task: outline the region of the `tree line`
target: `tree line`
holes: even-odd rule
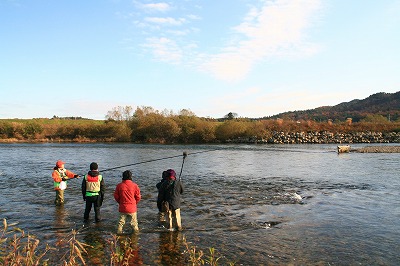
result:
[[[146,143],[223,143],[238,139],[267,139],[275,132],[319,132],[326,131],[336,133],[360,132],[364,131],[387,132],[400,132],[400,121],[389,121],[381,115],[370,115],[358,122],[353,122],[350,117],[344,121],[334,121],[320,122],[313,120],[269,119],[258,119],[238,118],[236,113],[230,113],[222,119],[216,119],[197,117],[192,111],[185,109],[181,110],[176,114],[169,110],[159,111],[149,107],[137,107],[135,111],[131,106],[118,106],[107,112],[106,120],[96,120],[71,118],[65,119],[59,117],[30,119],[0,119],[0,138],[3,142],[8,141],[65,141],[88,142],[123,142]]]

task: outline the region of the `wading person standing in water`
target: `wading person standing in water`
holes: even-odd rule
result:
[[[159,189],[159,193],[161,201],[165,201],[168,202],[167,219],[167,223],[168,229],[172,231],[175,227],[178,231],[182,230],[180,209],[181,201],[181,195],[183,192],[183,186],[180,180],[177,180],[175,171],[172,169],[167,169],[167,181],[163,182],[162,183]]]
[[[56,162],[56,166],[53,169],[52,176],[54,183],[54,189],[56,193],[55,205],[59,206],[64,204],[64,191],[67,187],[67,180],[70,179],[74,178],[78,178],[79,176],[70,171],[66,169],[65,168],[65,162],[59,160]]]
[[[105,189],[105,185],[103,177],[98,170],[98,164],[93,161],[90,165],[90,171],[85,175],[81,185],[82,190],[83,200],[86,201],[85,208],[84,216],[84,220],[86,223],[89,219],[89,215],[91,211],[92,206],[94,207],[95,217],[95,221],[98,222],[101,220],[100,210],[104,197]]]
[[[114,198],[119,205],[119,210],[120,216],[118,225],[117,234],[123,234],[123,228],[128,218],[132,229],[136,234],[139,230],[137,216],[137,204],[141,199],[140,189],[138,185],[132,181],[132,175],[131,171],[127,170],[122,173],[122,182],[117,185],[114,194]]]
[[[158,210],[159,210],[158,215],[158,221],[161,226],[165,221],[166,223],[166,219],[165,217],[167,213],[163,210],[162,205],[163,199],[163,195],[164,194],[160,193],[160,188],[163,182],[167,182],[167,176],[170,174],[166,171],[163,171],[162,176],[162,178],[160,182],[156,184],[156,188],[158,189],[157,206]]]

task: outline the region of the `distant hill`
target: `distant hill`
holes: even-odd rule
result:
[[[298,111],[291,111],[282,113],[269,117],[264,118],[278,118],[296,120],[303,120],[328,121],[328,119],[332,119],[334,121],[344,121],[348,118],[352,118],[352,122],[357,122],[371,115],[381,115],[386,118],[395,121],[400,119],[400,91],[395,93],[386,93],[382,92],[374,94],[364,99],[360,100],[356,99],[349,102],[345,102],[332,106],[324,106],[313,109]]]

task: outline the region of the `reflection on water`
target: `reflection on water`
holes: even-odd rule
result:
[[[63,237],[70,229],[70,225],[67,223],[68,219],[68,215],[66,209],[65,210],[64,206],[55,206],[54,209],[54,221],[53,230],[55,230],[57,236],[60,236],[60,238],[64,238]]]
[[[284,264],[303,265],[351,265],[360,264],[397,265],[400,260],[400,209],[398,205],[398,192],[400,185],[398,154],[337,154],[335,145],[259,145],[177,146],[118,144],[0,144],[0,217],[50,243],[63,240],[73,229],[78,230],[79,240],[91,246],[87,259],[90,265],[105,265],[112,251],[108,248],[113,239],[118,219],[118,206],[112,195],[116,185],[121,181],[122,171],[131,169],[142,192],[142,201],[138,204],[139,235],[125,236],[131,241],[119,242],[117,247],[135,253],[130,265],[186,265],[183,254],[186,241],[207,252],[213,246],[226,260],[245,265],[280,265]],[[71,180],[65,193],[65,205],[57,208],[53,203],[55,194],[52,187],[51,170],[57,159],[65,160],[68,169],[82,175],[88,171],[89,164],[93,161],[98,162],[100,170],[122,165],[139,164],[129,167],[103,172],[106,185],[106,194],[102,209],[103,222],[83,224],[84,203],[80,190],[81,180]],[[182,150],[188,152],[183,169],[182,179],[184,186],[182,209],[183,232],[170,232],[157,226],[156,185],[164,169],[173,168],[179,173],[182,163],[181,157],[141,164],[140,162],[182,154]]]
[[[181,232],[160,232],[159,235],[159,260],[155,261],[157,265],[184,265],[183,259],[181,255],[183,246],[183,236]]]
[[[106,256],[106,252],[109,247],[105,239],[105,236],[95,230],[88,230],[87,232],[83,234],[83,240],[82,242],[90,246],[85,249],[88,251],[87,260],[86,260],[89,265],[103,265],[108,264],[108,261]]]

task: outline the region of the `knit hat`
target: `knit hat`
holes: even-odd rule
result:
[[[98,164],[96,162],[92,162],[90,165],[90,170],[98,170]]]
[[[63,164],[64,165],[66,163],[61,160],[58,160],[56,163],[56,167],[61,168]]]
[[[172,169],[168,169],[167,172],[168,173],[167,176],[169,180],[173,180],[176,179],[176,172]]]
[[[130,170],[127,170],[123,172],[122,177],[123,175],[122,180],[132,180],[132,174]]]

